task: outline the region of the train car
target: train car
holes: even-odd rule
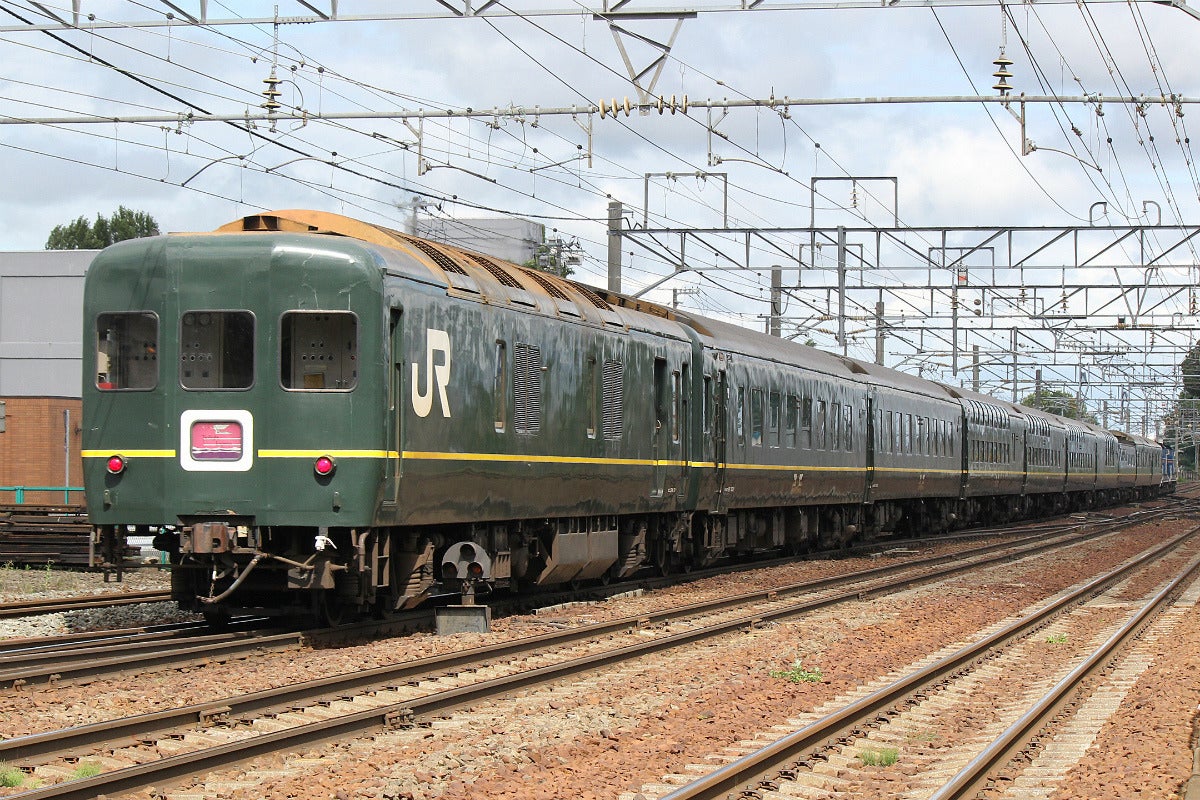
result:
[[[644,569],[666,571],[770,551],[797,551],[1056,508],[1068,495],[1068,426],[1053,416],[562,279],[340,216],[312,211],[283,211],[246,217],[209,234],[170,235],[120,243],[99,254],[88,272],[84,301],[84,477],[98,554],[113,560],[129,534],[153,535],[172,563],[173,595],[181,606],[221,619],[234,609],[313,613],[335,622],[345,613],[406,608],[437,594],[624,578]],[[1128,440],[1131,490],[1138,443]],[[1097,490],[1096,476],[1071,501]]]

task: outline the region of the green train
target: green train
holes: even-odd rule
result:
[[[294,210],[251,215],[210,233],[169,235],[120,243],[99,253],[86,276],[84,307],[84,463],[97,563],[114,558],[129,535],[150,535],[170,557],[174,599],[218,619],[237,609],[313,613],[334,621],[349,613],[405,609],[437,594],[626,578],[648,568],[667,572],[765,552],[841,547],[848,542],[1152,496],[1165,489],[1160,445],[895,372],[328,213]]]

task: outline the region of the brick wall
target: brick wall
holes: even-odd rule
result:
[[[4,401],[6,413],[5,430],[0,435],[0,486],[64,486],[64,410],[69,412],[71,458],[70,465],[69,486],[82,487],[82,466],[80,454],[81,432],[81,403],[79,399],[47,397],[0,397]],[[25,492],[24,503],[62,505],[65,496],[60,492]],[[0,503],[11,503],[15,499],[12,492],[0,491]],[[70,503],[83,505],[83,493],[71,492]]]

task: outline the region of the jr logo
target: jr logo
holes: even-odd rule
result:
[[[425,370],[425,392],[420,391],[420,374],[419,366],[415,361],[412,365],[412,402],[415,413],[423,418],[430,414],[433,404],[434,385],[436,384],[442,415],[447,418],[451,416],[447,395],[447,387],[450,379],[451,363],[450,340],[447,332],[435,329],[427,329],[426,365]],[[435,353],[443,354],[445,362],[435,364]]]

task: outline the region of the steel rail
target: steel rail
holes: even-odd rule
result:
[[[0,688],[22,686],[40,682],[58,682],[116,674],[129,670],[143,671],[150,666],[179,665],[229,657],[257,649],[281,649],[335,636],[350,640],[359,635],[377,637],[398,624],[403,628],[415,627],[417,618],[432,626],[432,612],[424,611],[393,622],[356,624],[326,631],[317,630],[233,636],[215,635],[177,642],[126,643],[122,641],[95,644],[84,649],[34,654],[26,661],[0,656]],[[958,553],[940,555],[781,586],[681,606],[646,617],[630,618],[612,623],[613,631],[626,629],[630,624],[665,621],[698,614],[876,579],[1000,552],[987,562],[973,561],[968,568],[1014,559],[1104,535],[1134,522],[1124,518],[1095,521],[1091,531],[1067,532],[1049,536],[1045,531],[1026,537],[999,542]],[[923,582],[963,569],[959,565],[931,575],[920,574],[915,577]],[[864,595],[860,588],[835,598],[835,602]],[[608,635],[603,623],[591,629],[594,635]],[[1138,522],[1167,512],[1157,511],[1138,518]]]
[[[141,592],[110,593],[112,594],[20,601],[0,604],[0,618],[9,618],[55,612],[169,601],[171,600],[170,592],[160,591],[145,591]]]
[[[1134,570],[1174,549],[1200,532],[1198,524],[1178,537],[1095,579],[1065,596],[981,639],[786,736],[665,795],[659,800],[715,800],[738,790],[752,790],[760,786],[764,776],[782,772],[811,752],[835,742],[871,718],[879,716],[935,683],[967,667],[988,653],[1037,629],[1068,606],[1082,601],[1118,581]],[[1187,571],[1196,569],[1193,563]]]
[[[129,642],[188,637],[213,632],[207,622],[180,622],[116,629],[108,629],[40,637],[0,639],[0,658],[27,654],[35,657],[41,654],[77,648],[103,647],[125,641]],[[262,618],[240,618],[233,618],[225,630],[243,627],[262,620]]]
[[[518,674],[357,713],[344,718],[300,726],[250,740],[164,759],[151,765],[139,765],[94,778],[59,784],[19,796],[23,798],[62,797],[85,797],[121,791],[153,781],[168,780],[196,771],[215,769],[281,746],[296,747],[409,719],[415,715],[439,712],[503,691],[509,691],[633,657],[656,652],[862,597],[864,592],[857,590],[815,600],[806,600],[781,608],[749,614],[694,630],[677,633]],[[385,685],[436,669],[443,670],[525,652],[544,652],[547,644],[564,645],[580,639],[594,638],[680,616],[679,608],[661,612],[547,634],[398,665],[323,679],[238,697],[65,730],[49,732],[0,742],[0,758],[10,763],[72,751],[88,745],[152,733],[219,717],[234,718],[261,710],[294,704],[299,700],[316,703],[318,697],[342,696],[369,686]],[[1038,552],[1045,547],[1034,547],[904,579],[893,587],[898,589]],[[688,610],[720,610],[734,601],[729,598],[686,606]],[[774,600],[779,590],[766,590],[739,596]]]
[[[1071,702],[1084,680],[1104,668],[1113,658],[1117,650],[1124,646],[1152,621],[1166,604],[1173,601],[1200,569],[1200,559],[1196,559],[1182,572],[1143,606],[1138,612],[1070,673],[1062,679],[1024,714],[983,750],[956,775],[931,796],[928,800],[958,800],[974,795],[992,775],[1028,745],[1030,739]]]

